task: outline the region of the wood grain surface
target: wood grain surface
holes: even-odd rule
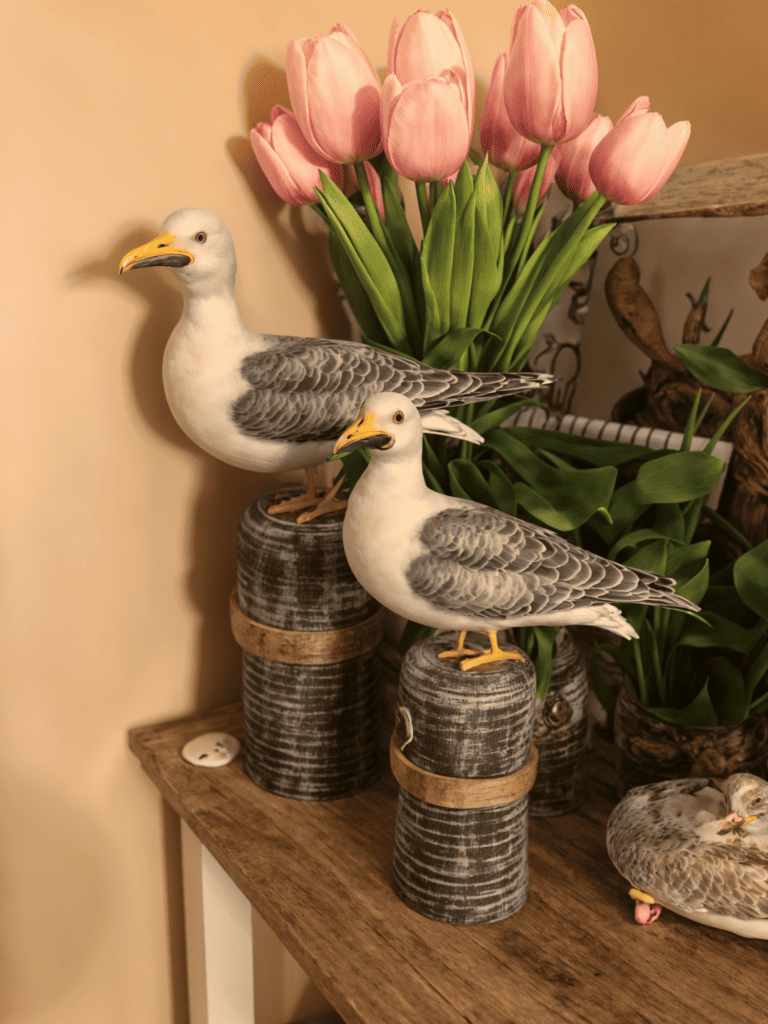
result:
[[[530,821],[530,893],[524,908],[512,918],[494,924],[465,927],[434,922],[410,910],[396,898],[390,886],[397,787],[389,773],[362,795],[329,803],[299,802],[264,793],[245,776],[241,758],[221,769],[199,769],[182,760],[179,752],[186,741],[206,731],[223,730],[243,738],[243,708],[235,704],[218,711],[130,731],[130,746],[161,793],[201,839],[348,1024],[667,1024],[691,1020],[701,1024],[768,1024],[768,1009],[762,987],[768,971],[768,944],[699,926],[664,910],[660,921],[647,928],[635,924],[627,884],[613,869],[605,848],[605,825],[616,798],[611,765],[601,756],[588,761],[590,793],[576,813]]]
[[[719,217],[750,216],[768,214],[768,153],[743,157],[727,158],[709,162],[678,167],[657,196],[636,206],[616,206],[611,213],[601,213],[595,222],[614,220],[624,222],[679,217]]]

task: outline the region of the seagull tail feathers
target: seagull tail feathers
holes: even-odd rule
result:
[[[449,436],[457,439],[479,444],[483,443],[484,439],[478,432],[454,417],[444,410],[430,410],[421,414],[423,432],[445,436]]]

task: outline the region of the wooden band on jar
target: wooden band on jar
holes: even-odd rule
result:
[[[463,809],[501,806],[514,803],[528,793],[535,783],[538,760],[537,748],[533,744],[529,758],[523,767],[509,775],[491,778],[456,778],[435,774],[419,767],[409,761],[401,750],[393,733],[390,743],[390,763],[395,778],[402,788],[415,797],[431,805],[449,808]]]
[[[331,664],[372,653],[379,645],[383,636],[384,608],[380,609],[371,617],[357,624],[339,629],[326,631],[289,631],[267,626],[248,617],[239,607],[236,587],[230,595],[230,616],[232,631],[236,641],[243,651],[270,661],[284,664],[307,665]]]

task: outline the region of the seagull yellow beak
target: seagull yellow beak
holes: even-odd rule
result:
[[[718,835],[722,835],[734,830],[755,820],[758,815],[753,815],[746,818],[739,816],[736,812],[732,812],[720,823],[719,828]]]
[[[390,448],[394,442],[393,436],[387,432],[376,429],[374,425],[374,412],[365,417],[361,411],[360,416],[344,431],[337,441],[334,447],[334,456],[343,455],[362,448]]]
[[[194,256],[181,248],[174,247],[176,236],[165,232],[144,245],[136,248],[125,255],[119,266],[120,275],[129,270],[152,266],[182,267],[194,262]]]

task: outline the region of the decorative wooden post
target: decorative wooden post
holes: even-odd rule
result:
[[[238,584],[231,601],[232,630],[242,649],[245,722],[245,771],[262,789],[296,799],[320,800],[347,797],[368,787],[382,770],[379,748],[382,702],[377,651],[382,637],[382,610],[356,581],[347,564],[342,545],[342,512],[298,526],[293,515],[268,516],[267,509],[276,502],[276,491],[253,502],[241,519],[238,541]]]
[[[532,745],[535,714],[535,671],[530,660],[499,662],[482,671],[461,672],[457,664],[436,657],[455,644],[455,633],[443,633],[415,644],[404,658],[400,678],[398,719],[390,750],[392,769],[401,787],[397,815],[393,884],[396,893],[407,905],[433,919],[458,924],[488,923],[509,917],[522,907],[528,894],[528,794],[536,773],[536,752]],[[484,646],[484,636],[471,633],[467,645]]]
[[[537,778],[530,795],[529,815],[533,817],[553,816],[567,813],[578,807],[586,793],[584,765],[587,734],[588,679],[582,657],[569,631],[563,628],[557,636],[557,647],[549,690],[544,700],[537,700],[535,738],[539,758]]]

